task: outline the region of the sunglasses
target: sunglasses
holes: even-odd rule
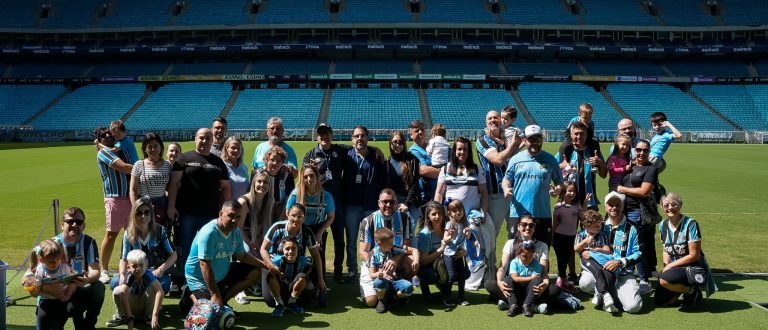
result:
[[[138,211],[134,214],[137,216],[141,216],[149,218],[152,214],[150,210],[149,210],[142,211]]]
[[[533,223],[521,223],[523,222],[519,223],[519,226],[523,228],[534,228],[535,226],[535,224]]]
[[[385,205],[394,205],[398,202],[395,200],[380,200],[379,202]]]
[[[648,148],[635,148],[635,151],[639,153],[641,152],[645,153],[649,153],[650,149]]]
[[[66,219],[62,221],[67,224],[73,226],[75,225],[80,226],[84,224],[84,220],[78,219]]]

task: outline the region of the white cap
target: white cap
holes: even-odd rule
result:
[[[525,138],[529,138],[536,135],[542,135],[542,130],[540,126],[536,125],[530,125],[525,128]]]
[[[606,204],[612,199],[619,199],[622,204],[623,205],[625,201],[625,195],[614,191],[607,194],[604,199]]]

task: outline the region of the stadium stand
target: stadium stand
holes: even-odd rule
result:
[[[654,26],[658,25],[656,19],[642,10],[639,2],[635,1],[617,1],[607,2],[603,0],[580,0],[582,7],[582,11],[581,15],[584,20],[585,24],[594,25],[625,25],[648,26]]]
[[[723,6],[724,6],[722,18],[726,25],[734,25],[757,26],[766,25],[768,21],[768,1],[746,1],[730,0],[728,1],[724,1]]]
[[[557,0],[516,0],[514,1],[505,1],[506,8],[500,12],[503,22],[509,24],[563,24],[578,25],[576,17],[568,12],[561,1]]]
[[[443,123],[449,130],[456,129],[481,129],[485,127],[484,117],[489,110],[499,110],[508,105],[516,105],[508,90],[501,89],[429,89],[425,91],[433,123]],[[527,123],[520,112],[514,126],[516,127],[525,127]]]
[[[621,115],[613,108],[601,94],[591,87],[578,83],[546,83],[526,82],[518,86],[519,95],[537,124],[546,129],[555,130],[564,130],[570,119],[578,115],[579,104],[586,102],[593,104],[593,119],[597,130],[613,129],[618,121],[622,119]]]
[[[231,95],[231,84],[222,82],[207,82],[205,83],[178,83],[165,85],[152,94],[126,121],[126,126],[130,129],[151,129],[155,130],[168,129],[195,129],[209,126],[212,119],[220,114]]]
[[[122,118],[136,103],[144,93],[146,86],[142,84],[96,84],[80,87],[60,100],[33,122],[31,124],[35,129],[46,130],[90,130],[100,126],[107,126],[113,120]]]
[[[0,85],[0,126],[13,126],[22,124],[66,90],[62,85]]]
[[[768,85],[761,84],[763,85],[744,85],[747,92],[754,101],[755,109],[760,112],[765,122],[768,123]]]
[[[743,76],[745,77],[750,75],[747,67],[744,63],[732,60],[722,59],[717,60],[673,60],[666,63],[666,66],[674,73],[679,76],[721,76],[725,77],[734,76]]]
[[[262,59],[252,61],[251,65],[250,74],[298,74],[321,73],[329,73],[329,63],[327,60],[319,59],[283,59]]]
[[[703,3],[699,1],[662,0],[654,0],[653,4],[661,9],[661,19],[669,26],[709,26],[716,25],[715,22],[714,16],[705,13],[703,9]]]
[[[424,6],[424,10],[420,12],[419,17],[421,22],[434,22],[457,23],[494,23],[495,19],[494,14],[484,8],[483,0],[426,0]]]
[[[229,63],[176,63],[171,73],[175,75],[191,75],[214,74],[242,74],[246,67],[247,63],[239,62],[233,62]]]
[[[169,62],[159,61],[146,61],[140,62],[126,61],[124,62],[108,62],[97,65],[86,76],[90,77],[113,76],[125,76],[148,75],[159,75],[164,73],[169,66]]]
[[[108,28],[129,27],[164,26],[171,16],[169,15],[170,5],[176,1],[170,0],[123,0],[111,2],[114,7],[111,15],[104,16],[99,22],[98,27]]]
[[[668,76],[667,72],[664,72],[660,65],[649,60],[637,59],[596,59],[594,60],[585,60],[583,63],[589,73],[596,75],[636,75],[659,76]]]
[[[232,129],[245,128],[265,128],[268,119],[274,116],[280,116],[283,120],[287,129],[304,128],[313,128],[317,123],[317,118],[321,105],[324,91],[320,89],[247,89],[241,91],[235,103],[227,115],[228,127]]]
[[[575,75],[582,74],[577,65],[573,63],[525,63],[504,61],[503,63],[506,69],[509,74],[521,74],[544,75]]]
[[[762,60],[764,61],[757,61],[753,63],[753,64],[757,70],[761,77],[762,76],[768,76],[768,61]]]
[[[619,106],[643,129],[650,129],[649,116],[656,111],[661,111],[666,113],[669,119],[680,131],[703,130],[721,130],[728,131],[734,129],[705,108],[691,97],[673,86],[661,84],[622,84],[612,83],[607,86],[608,91]]]
[[[388,73],[413,73],[413,64],[411,61],[403,60],[358,60],[342,59],[336,61],[336,73],[354,73],[365,74]]]
[[[44,20],[43,28],[88,28],[95,18],[95,14],[98,9],[108,1],[102,0],[91,0],[69,1],[60,0],[53,2],[52,14]]]
[[[328,23],[330,18],[330,13],[324,10],[324,0],[269,0],[265,1],[266,7],[263,11],[259,11],[255,19],[255,23],[260,24],[315,23]]]
[[[0,26],[14,28],[34,28],[38,18],[36,15],[41,6],[40,1],[28,0],[30,1],[6,0],[0,0],[0,8],[4,9],[0,13]]]
[[[404,9],[404,4],[402,0],[379,0],[375,1],[365,0],[346,0],[344,9],[336,14],[336,22],[341,23],[357,23],[374,22],[385,23],[408,22],[412,22],[412,14]]]
[[[228,1],[210,0],[192,0],[186,2],[185,9],[175,20],[174,25],[180,26],[183,25],[239,25],[248,23],[249,15],[246,11],[245,2],[232,0]]]
[[[500,74],[498,63],[494,61],[486,59],[474,59],[470,58],[460,59],[446,59],[424,59],[421,63],[421,69],[422,73],[462,74]]]
[[[421,120],[421,115],[417,92],[412,89],[395,89],[337,89],[333,91],[328,118],[328,122],[331,127],[346,128],[351,128],[357,125],[363,125],[370,129],[404,129],[410,121],[417,118]]]
[[[23,62],[11,66],[11,77],[19,78],[23,77],[30,78],[72,77],[80,77],[89,68],[90,64],[84,63],[68,63],[56,62],[52,63],[30,62]]]
[[[768,99],[768,88],[764,85],[744,86],[746,85],[693,85],[692,90],[694,93],[713,107],[724,116],[745,129],[752,130],[768,130],[768,122],[766,121],[768,110],[761,111],[758,107],[760,101],[755,99],[761,96],[765,99]],[[763,102],[763,110],[767,104]],[[746,87],[756,87],[749,90]]]

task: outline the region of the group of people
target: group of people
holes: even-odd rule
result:
[[[556,306],[579,307],[575,286],[595,294],[591,302],[610,312],[638,312],[643,306],[639,295],[652,291],[648,278],[657,276],[656,305],[674,305],[683,293],[683,308],[693,308],[703,293],[716,290],[701,248],[701,235],[697,221],[681,214],[682,198],[674,193],[664,193],[657,177],[666,166],[663,156],[679,133],[662,112],[650,116],[655,133],[650,141],[638,138],[633,120],[621,119],[610,155],[606,161],[595,138],[591,104],[584,103],[565,131],[566,138],[556,156],[542,150],[545,134],[537,124],[514,129],[517,111],[512,105],[486,114],[484,133],[474,142],[462,136],[448,144],[445,126],[436,124],[428,141],[423,122],[412,120],[406,133],[394,131],[388,140],[389,153],[368,145],[369,133],[364,125],[353,128],[351,145],[334,143],[332,127],[321,123],[316,130],[318,144],[304,155],[301,163],[284,137],[283,121],[275,116],[266,123],[268,140],[259,144],[254,152],[251,172],[243,160],[243,141],[227,135],[227,120],[217,116],[210,128],[201,128],[195,133],[194,149],[183,154],[178,143],[165,146],[159,134],[149,133],[142,139],[140,159],[122,121],[95,130],[97,161],[103,184],[107,231],[98,250],[95,239],[85,234],[85,213],[77,207],[64,211],[61,235],[43,242],[32,251],[32,263],[23,285],[38,298],[38,326],[60,329],[70,315],[78,329],[93,328],[104,299],[104,284],[111,286],[117,311],[107,326],[129,325],[141,319],[155,329],[164,294],[179,289],[183,313],[202,298],[224,306],[233,298],[240,304],[250,303],[248,292],[262,296],[278,318],[287,310],[298,314],[315,299],[320,307],[326,305],[326,245],[329,227],[334,240],[333,282],[359,284],[362,303],[382,313],[405,304],[416,286],[427,299],[437,298],[448,307],[469,304],[464,291],[483,287],[508,315],[543,313]],[[125,229],[117,271],[110,278],[110,255],[120,231]],[[602,217],[596,192],[597,177],[608,177],[609,190]],[[558,259],[557,281],[550,286],[548,247],[552,246]],[[656,231],[664,248],[662,272],[656,272]],[[496,243],[500,233],[508,238],[497,264]],[[576,276],[575,259],[581,260],[581,276]],[[553,211],[549,198],[559,198]],[[658,212],[659,201],[667,220]]]

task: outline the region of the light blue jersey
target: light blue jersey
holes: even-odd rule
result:
[[[139,158],[134,142],[130,137],[126,135],[122,140],[116,141],[114,147],[120,149],[120,153],[122,153],[124,157],[121,157],[122,160],[128,164],[133,164],[137,162]]]
[[[264,158],[268,150],[272,147],[268,140],[259,144],[255,150],[253,159],[252,164],[253,169],[261,168],[265,166]],[[279,146],[284,149],[288,156],[285,163],[293,167],[298,169],[297,162],[297,157],[292,147],[284,142]]]
[[[335,204],[332,195],[327,191],[323,191],[323,198],[321,199],[319,194],[313,195],[305,194],[304,201],[300,202],[302,204],[306,207],[306,211],[304,225],[310,226],[310,227],[326,221],[326,215],[331,212],[335,212]],[[286,204],[286,209],[290,209],[293,204],[297,202],[297,196],[298,192],[295,188],[291,193]]]
[[[437,183],[437,179],[431,179],[421,176],[419,179],[419,183],[421,198],[422,201],[427,201],[433,199]],[[409,152],[417,158],[420,166],[432,166],[431,158],[425,149],[414,143],[409,149]]]
[[[512,183],[514,197],[510,205],[510,217],[517,218],[527,214],[535,218],[550,218],[552,209],[550,205],[549,186],[550,182],[558,185],[563,183],[562,174],[556,159],[549,153],[543,151],[532,157],[528,151],[518,153],[510,159],[504,178]]]
[[[538,260],[534,258],[532,260],[527,266],[522,264],[522,262],[519,257],[515,257],[510,264],[508,274],[516,274],[522,277],[528,277],[534,275],[540,275],[542,272],[542,267]]]
[[[651,149],[649,156],[663,159],[663,156],[667,151],[675,139],[674,135],[670,129],[665,129],[663,133],[655,133],[650,142]]]
[[[608,241],[611,245],[613,256],[612,260],[621,261],[624,266],[621,272],[624,274],[631,274],[634,265],[639,262],[640,257],[642,253],[640,249],[638,234],[635,227],[630,224],[624,216],[622,220],[614,229],[611,223],[607,219],[604,229],[608,236]]]
[[[211,263],[215,282],[221,281],[228,274],[233,254],[245,253],[243,237],[238,227],[227,235],[224,235],[217,226],[217,219],[214,219],[202,227],[193,240],[188,258],[185,265],[185,274],[190,291],[200,290],[206,287],[200,265],[200,260],[206,260]]]
[[[701,235],[697,221],[685,215],[675,230],[668,223],[668,221],[662,221],[659,225],[659,236],[662,243],[662,249],[669,254],[671,261],[675,261],[689,254],[688,242],[694,242],[701,241]],[[664,230],[665,223],[668,227]]]
[[[419,252],[424,255],[435,252],[441,245],[442,240],[442,236],[435,233],[428,228],[423,228],[418,234],[418,239],[417,243]]]

